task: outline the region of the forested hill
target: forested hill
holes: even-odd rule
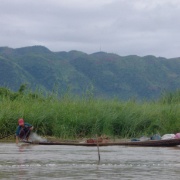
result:
[[[0,47],[0,86],[7,87],[12,90],[17,91],[21,84],[27,84],[31,89],[41,88],[48,91],[56,90],[60,93],[66,92],[68,90],[72,93],[80,95],[90,93],[97,97],[110,98],[117,97],[126,100],[130,98],[145,99],[151,99],[158,98],[162,92],[169,91],[174,91],[180,88],[180,58],[167,59],[162,57],[156,57],[151,55],[140,57],[135,55],[125,56],[120,56],[116,54],[102,52],[98,52],[91,54],[75,51],[63,52],[65,51],[53,52],[42,46],[33,46],[31,47],[25,47],[16,49],[5,47]]]

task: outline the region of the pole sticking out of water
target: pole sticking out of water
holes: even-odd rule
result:
[[[100,153],[99,148],[98,137],[96,133],[97,146],[98,154],[98,165],[100,161]]]

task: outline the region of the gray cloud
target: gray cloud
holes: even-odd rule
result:
[[[107,52],[112,52],[124,56],[134,54],[142,56],[151,54],[152,55],[166,57],[180,57],[179,48],[180,34],[179,36],[180,26],[180,21],[179,17],[180,13],[180,0],[120,0],[64,0],[25,0],[1,0],[0,23],[0,46],[18,47],[36,45],[43,45],[53,51],[62,51],[79,50],[88,53],[92,53],[101,50]]]

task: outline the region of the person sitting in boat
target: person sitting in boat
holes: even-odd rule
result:
[[[26,140],[28,141],[30,134],[30,133],[33,129],[33,126],[31,124],[27,123],[24,122],[24,118],[23,120],[22,118],[18,120],[18,126],[16,132],[16,144],[18,144],[20,138],[22,140]]]

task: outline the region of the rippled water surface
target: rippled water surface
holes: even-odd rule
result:
[[[132,180],[130,179],[138,180],[143,179],[148,180],[152,179],[154,180],[159,179],[166,180],[164,179],[175,180],[180,179],[180,147],[163,148],[159,147],[134,147],[116,146],[100,147],[100,163],[98,163],[98,154],[97,147],[62,146],[45,145],[32,145],[26,144],[17,146],[16,144],[10,143],[0,143],[0,179],[37,179],[41,180],[50,179],[87,179],[91,180],[96,179],[111,179]]]

